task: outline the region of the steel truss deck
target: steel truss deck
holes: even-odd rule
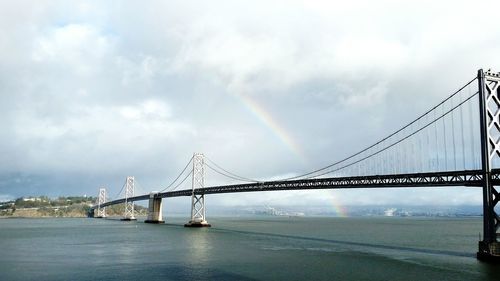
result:
[[[422,187],[463,186],[481,187],[483,179],[482,170],[464,170],[460,171],[437,172],[406,174],[342,177],[325,178],[281,181],[272,181],[230,185],[215,186],[196,189],[195,194],[199,195],[227,193],[269,191],[300,190],[331,189],[379,188],[399,188]],[[185,190],[173,191],[158,193],[156,197],[164,198],[186,196],[191,196],[193,191],[190,188]],[[494,169],[491,176],[494,185],[500,185],[500,169]],[[127,198],[129,202],[134,201],[149,200],[150,194]],[[101,207],[124,203],[126,199],[118,199],[101,204]]]

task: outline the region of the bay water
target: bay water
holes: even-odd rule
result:
[[[482,226],[482,218],[354,217],[350,218],[300,217],[263,217],[209,218],[212,228],[184,228],[185,218],[167,218],[167,223],[162,225],[145,224],[141,220],[134,222],[124,222],[117,219],[58,218],[44,219],[0,219],[0,280],[350,280],[500,280],[500,266],[483,263],[476,260],[477,243]]]

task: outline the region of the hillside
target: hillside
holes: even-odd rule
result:
[[[39,197],[35,197],[19,198],[13,201],[4,202],[0,202],[0,217],[86,217],[89,210],[96,200],[94,197],[77,196],[63,197],[59,197],[55,199],[48,198],[47,196],[41,196]],[[123,213],[124,207],[123,203],[105,208],[108,216],[121,216]],[[147,215],[147,208],[135,205],[136,216],[143,216]]]

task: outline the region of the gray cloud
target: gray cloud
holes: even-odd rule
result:
[[[499,3],[485,0],[480,10],[477,1],[449,2],[413,1],[402,3],[391,1],[339,1],[250,1],[246,2],[220,1],[206,3],[178,1],[153,1],[146,3],[86,1],[67,3],[63,1],[22,1],[18,3],[0,3],[0,96],[0,152],[4,161],[0,162],[0,195],[13,197],[29,194],[63,195],[96,193],[100,185],[108,185],[111,194],[118,191],[125,176],[134,174],[145,190],[158,189],[174,178],[194,151],[203,152],[228,169],[253,178],[267,179],[304,172],[330,163],[373,142],[433,105],[474,75],[479,67],[495,67],[493,63],[500,60],[500,36],[495,29]],[[440,203],[443,190],[429,192],[420,190],[374,191],[328,191],[249,195],[253,204],[307,202],[314,204],[328,203],[334,195],[341,204],[362,204],[399,201],[402,194],[423,204]],[[467,191],[447,194],[455,204],[480,202],[480,193]],[[233,204],[242,200],[237,194],[213,197],[214,204]],[[224,183],[215,175],[209,175],[208,183]]]

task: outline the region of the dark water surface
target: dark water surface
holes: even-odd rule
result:
[[[500,266],[494,266],[478,262],[475,258],[478,236],[482,226],[480,218],[320,218],[261,217],[257,218],[210,218],[213,228],[196,229],[183,228],[184,218],[171,218],[166,225],[151,225],[140,222],[124,222],[106,219],[0,219],[0,280],[347,280],[500,280]]]

